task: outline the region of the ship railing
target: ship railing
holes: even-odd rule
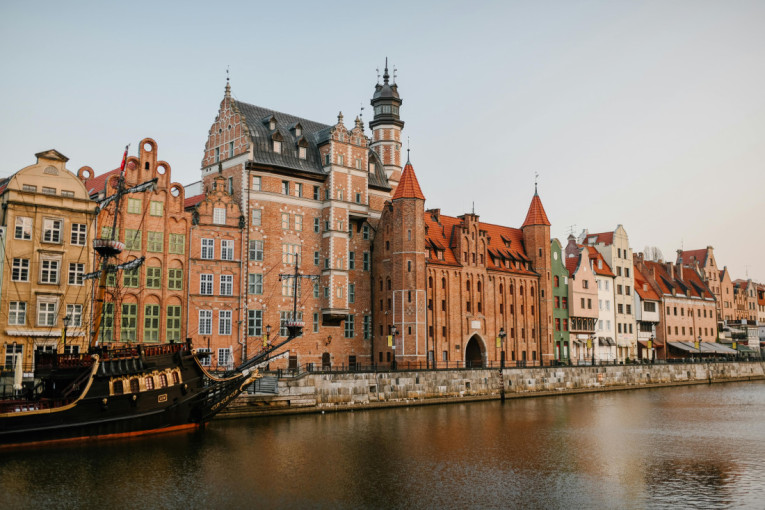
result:
[[[64,353],[60,354],[56,353],[38,352],[35,355],[35,369],[40,370],[46,370],[58,368],[83,368],[92,366],[93,362],[93,357],[89,354],[78,354]]]

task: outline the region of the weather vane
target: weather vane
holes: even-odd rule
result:
[[[394,64],[393,71],[393,82],[395,85],[396,81],[397,73],[397,69],[395,65]]]
[[[379,86],[380,80],[380,75],[379,68],[380,67],[376,68],[377,76],[377,83]]]

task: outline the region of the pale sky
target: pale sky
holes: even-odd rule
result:
[[[0,154],[0,177],[34,162],[34,153],[54,148],[68,156],[71,171],[88,164],[99,173],[118,166],[124,145],[131,142],[131,155],[144,136],[156,139],[160,158],[170,163],[175,181],[185,184],[198,180],[204,143],[223,96],[227,65],[231,71],[232,92],[240,100],[331,125],[339,111],[352,120],[364,105],[365,121],[371,120],[370,97],[386,55],[397,68],[405,136],[411,139],[411,159],[429,207],[456,216],[474,208],[482,221],[520,227],[533,193],[535,172],[539,173],[539,193],[552,223],[552,234],[563,241],[570,230],[608,231],[623,223],[636,253],[651,244],[674,261],[676,250],[714,246],[719,265],[727,265],[735,278],[765,279],[765,1],[605,1],[445,2],[123,2],[3,2],[0,8]]]

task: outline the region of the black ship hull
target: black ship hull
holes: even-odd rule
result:
[[[229,377],[217,377],[207,372],[193,352],[185,344],[169,344],[160,346],[101,352],[83,356],[53,355],[38,360],[37,395],[0,402],[0,445],[72,440],[99,437],[119,437],[161,432],[202,426],[257,377],[257,372],[246,369],[234,372]]]

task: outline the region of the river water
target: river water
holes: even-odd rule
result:
[[[0,508],[574,508],[765,508],[765,383],[752,382],[524,399],[340,413],[215,421],[204,430],[152,437],[33,449],[0,451]]]

